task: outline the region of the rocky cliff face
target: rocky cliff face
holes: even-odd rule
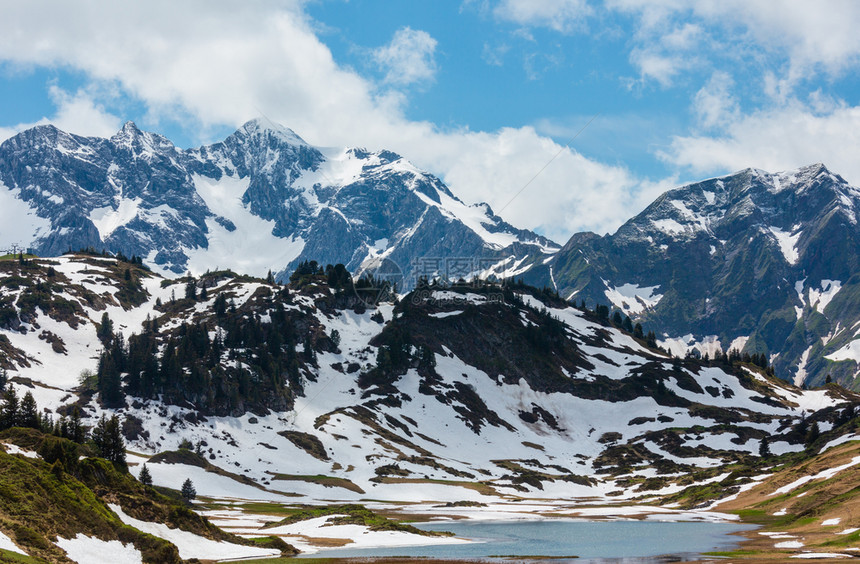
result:
[[[536,267],[525,278],[532,281],[553,281],[565,297],[610,304],[664,335],[664,344],[680,355],[693,348],[702,353],[732,347],[752,353],[767,353],[783,377],[813,384],[822,383],[828,374],[850,383],[856,375],[857,363],[852,342],[860,312],[857,271],[860,266],[859,190],[819,163],[796,171],[774,174],[752,169],[668,191],[612,235],[601,237],[591,234],[577,234],[547,264]]]

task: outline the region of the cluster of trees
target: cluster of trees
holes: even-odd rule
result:
[[[295,287],[301,287],[318,280],[320,281],[324,280],[330,288],[336,292],[351,290],[361,285],[359,282],[354,287],[351,275],[344,265],[339,263],[335,265],[328,264],[324,268],[315,261],[303,261],[298,265],[289,278],[291,284]],[[270,283],[274,283],[274,279],[270,271],[267,279]]]
[[[116,414],[109,418],[103,415],[94,427],[90,429],[82,424],[80,409],[75,406],[70,417],[62,416],[55,420],[47,413],[39,411],[37,404],[31,392],[27,391],[20,400],[14,387],[10,383],[3,391],[0,406],[0,430],[16,427],[36,429],[44,433],[70,440],[78,444],[90,444],[95,447],[101,457],[118,464],[125,466],[125,444],[121,429],[121,423]],[[64,455],[51,452],[40,453],[46,461],[51,462],[59,458],[68,458]],[[64,447],[53,444],[48,448],[52,449]]]
[[[97,332],[105,345],[98,362],[97,385],[102,403],[109,408],[125,406],[125,395],[162,400],[174,404],[192,404],[201,412],[218,415],[234,414],[256,408],[289,409],[294,392],[301,390],[300,366],[302,362],[315,363],[315,354],[308,332],[300,332],[290,312],[285,309],[284,303],[289,301],[289,289],[283,288],[275,294],[269,321],[263,322],[257,313],[238,311],[222,292],[214,300],[214,317],[212,321],[195,324],[184,323],[169,333],[160,333],[157,319],[146,320],[142,333],[129,336],[127,343],[120,334],[114,334],[109,316],[104,316]],[[196,283],[186,286],[186,300],[205,299],[196,292]],[[297,351],[297,345],[302,345],[302,352]]]
[[[39,413],[37,405],[31,392],[27,391],[23,398],[19,400],[16,390],[10,383],[2,392],[2,405],[0,405],[0,430],[16,427],[23,427],[43,430],[53,428],[52,422],[44,415]]]
[[[92,246],[75,251],[70,248],[63,254],[80,254],[98,257],[109,258],[114,258],[120,261],[133,264],[145,270],[150,270],[149,267],[144,264],[142,257],[132,254],[132,256],[128,257],[121,252],[114,254],[111,253],[105,249],[98,251]]]
[[[610,307],[602,304],[596,304],[594,310],[589,310],[586,305],[585,300],[582,300],[578,307],[581,311],[590,312],[602,323],[611,325],[630,334],[635,338],[644,341],[646,345],[652,348],[659,348],[657,344],[656,334],[652,330],[645,333],[641,323],[633,323],[629,315],[623,315],[619,310],[615,310],[610,316]]]

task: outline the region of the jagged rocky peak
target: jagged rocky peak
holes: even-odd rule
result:
[[[262,276],[270,269],[285,278],[302,260],[347,264],[355,273],[359,266],[382,255],[400,265],[405,276],[418,258],[480,257],[481,263],[470,271],[483,271],[485,262],[495,264],[505,261],[521,265],[530,254],[539,261],[556,246],[536,234],[514,228],[496,216],[485,206],[469,206],[458,199],[439,179],[392,151],[355,148],[318,148],[310,145],[290,129],[261,117],[247,122],[220,143],[180,151],[167,139],[128,122],[110,139],[73,137],[52,127],[21,133],[22,142],[0,144],[0,181],[41,219],[26,238],[7,242],[30,246],[43,257],[64,250],[92,247],[146,257],[163,272],[203,272],[212,267],[232,267]],[[237,257],[254,257],[253,266]]]
[[[773,173],[751,168],[732,174],[686,185],[666,192],[643,211],[620,228],[617,235],[624,238],[654,242],[655,238],[668,237],[673,240],[694,238],[701,235],[725,237],[721,230],[745,229],[753,225],[774,226],[780,229],[790,229],[799,222],[811,218],[813,214],[841,207],[852,223],[857,221],[856,210],[860,201],[860,191],[852,187],[841,177],[833,173],[823,164],[817,163],[794,170]]]
[[[127,121],[119,131],[109,139],[111,143],[118,151],[128,151],[135,157],[150,158],[155,155],[173,154],[177,152],[175,145],[167,138],[159,134],[140,130],[135,123],[131,121]]]

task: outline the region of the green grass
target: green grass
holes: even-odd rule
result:
[[[286,506],[280,503],[262,502],[245,502],[240,505],[232,506],[230,508],[239,509],[247,513],[256,514],[287,515],[291,515],[302,509],[291,506]]]
[[[349,480],[342,478],[323,475],[303,475],[281,474],[275,474],[272,479],[283,481],[299,481],[318,484],[327,487],[336,487],[343,488],[361,494],[367,493],[357,485]]]
[[[20,256],[17,254],[5,254],[0,256],[0,261],[4,261],[17,260]],[[38,256],[33,254],[27,254],[23,255],[25,259],[31,259],[38,258]]]
[[[398,522],[375,513],[361,505],[353,504],[320,507],[310,506],[301,507],[293,514],[276,523],[267,524],[264,528],[268,528],[280,526],[320,517],[334,515],[338,516],[328,521],[333,525],[354,524],[363,525],[374,531],[401,531],[426,536],[449,536],[450,533],[442,533],[431,531],[424,531],[410,525]]]
[[[0,451],[0,529],[10,536],[15,543],[38,561],[62,561],[66,554],[51,541],[58,536],[73,538],[79,533],[105,540],[117,540],[132,544],[141,551],[146,562],[177,564],[181,562],[177,548],[167,541],[139,531],[123,523],[107,506],[107,502],[118,504],[133,518],[166,524],[214,540],[248,545],[260,544],[281,550],[283,554],[295,554],[294,549],[279,539],[272,538],[254,542],[224,532],[180,502],[164,495],[154,488],[143,486],[123,468],[99,458],[69,458],[69,466],[64,466],[60,460],[53,464]],[[0,438],[48,454],[52,451],[39,446],[60,443],[72,454],[79,446],[70,441],[28,430],[12,429],[0,433]],[[3,553],[0,562],[16,562]]]
[[[705,556],[722,557],[728,558],[731,557],[739,557],[752,556],[761,554],[761,551],[747,550],[735,550],[733,551],[717,551],[707,552],[701,553]]]
[[[860,540],[860,530],[850,534],[839,536],[841,537],[824,542],[816,546],[825,547],[839,547],[851,545],[856,545]]]
[[[328,558],[305,558],[283,557],[278,557],[274,558],[270,557],[255,559],[246,559],[241,562],[249,562],[253,564],[330,564],[334,562],[342,562],[342,559]]]
[[[40,562],[40,561],[32,557],[1,549],[0,550],[0,563],[30,564],[31,563],[35,564]]]

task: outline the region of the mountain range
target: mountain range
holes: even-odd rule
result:
[[[766,354],[780,376],[800,384],[818,385],[830,378],[855,386],[858,373],[857,323],[860,319],[860,191],[819,163],[793,171],[774,174],[752,169],[668,191],[611,235],[577,234],[549,260],[532,268],[524,278],[535,284],[550,280],[567,299],[609,303],[662,335],[661,345],[681,356],[692,350],[701,355],[734,349],[752,354]]]
[[[141,131],[130,121],[111,139],[89,138],[64,133],[52,126],[40,126],[18,134],[0,145],[0,193],[3,244],[18,243],[45,257],[85,248],[137,255],[161,271],[177,274],[227,268],[259,276],[271,269],[278,279],[285,279],[300,262],[343,263],[353,272],[376,271],[385,260],[399,268],[405,284],[413,280],[416,263],[421,275],[465,277],[558,249],[557,245],[540,236],[505,223],[485,204],[469,206],[458,200],[438,178],[419,170],[393,151],[372,152],[359,148],[331,149],[312,147],[289,129],[262,119],[250,121],[220,143],[182,151],[161,135]],[[444,260],[435,269],[429,259],[461,258],[456,267],[447,268]]]
[[[438,178],[420,170],[392,151],[314,148],[285,127],[261,119],[250,121],[222,142],[182,151],[161,135],[143,132],[130,122],[110,139],[84,138],[45,125],[18,134],[0,145],[0,245],[20,244],[45,257],[85,247],[137,256],[168,277],[228,268],[262,277],[270,270],[282,282],[304,261],[343,265],[354,274],[380,274],[407,291],[423,276],[454,281],[473,277],[520,278],[533,286],[554,288],[564,299],[609,305],[657,334],[659,344],[676,355],[713,355],[719,350],[766,355],[778,375],[799,385],[819,385],[829,377],[848,386],[858,386],[860,299],[858,291],[858,190],[820,163],[781,174],[751,169],[670,190],[612,234],[577,233],[563,246],[504,222],[485,204],[465,205]]]

